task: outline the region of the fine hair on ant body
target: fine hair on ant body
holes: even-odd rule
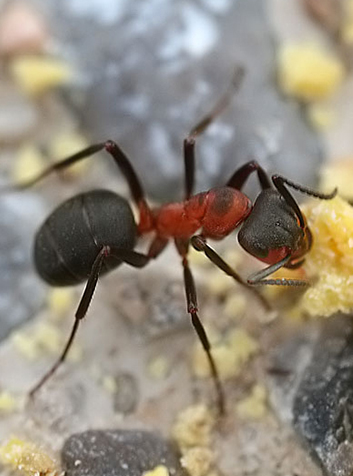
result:
[[[195,140],[226,107],[232,94],[240,85],[244,74],[243,69],[237,67],[231,87],[221,98],[212,111],[195,126],[184,141],[183,148],[185,175],[185,196],[184,201],[169,203],[153,209],[148,205],[142,185],[130,161],[118,144],[110,140],[93,145],[47,168],[33,179],[14,187],[17,191],[28,188],[53,172],[62,170],[101,151],[108,152],[125,178],[139,215],[137,225],[130,206],[124,198],[110,191],[98,189],[74,196],[63,203],[49,215],[37,233],[34,246],[34,261],[39,275],[52,286],[70,286],[86,281],[86,285],[75,314],[75,320],[68,340],[60,356],[55,363],[30,392],[30,397],[35,394],[65,360],[77,332],[80,322],[85,316],[92,299],[99,277],[124,263],[137,268],[142,268],[162,253],[169,241],[173,239],[182,264],[187,307],[194,328],[207,356],[216,390],[218,408],[221,414],[225,411],[224,393],[210,347],[210,343],[198,313],[197,292],[188,259],[188,252],[190,244],[198,251],[203,252],[212,263],[239,283],[249,288],[267,310],[271,307],[254,286],[259,285],[278,285],[305,286],[309,283],[304,280],[267,278],[280,267],[295,268],[301,266],[312,244],[312,236],[301,210],[287,187],[321,199],[330,199],[334,197],[336,190],[329,194],[322,194],[297,184],[279,175],[274,175],[270,178],[256,161],[251,161],[238,168],[224,186],[216,187],[204,192],[193,194],[195,169]],[[244,280],[207,244],[207,239],[222,240],[241,225],[237,240],[245,250],[269,266]],[[250,175],[256,171],[261,190],[254,204],[241,190]],[[152,231],[154,235],[146,254],[133,251],[138,238]]]

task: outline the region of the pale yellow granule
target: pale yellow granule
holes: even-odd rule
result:
[[[170,474],[167,467],[163,465],[159,465],[154,468],[154,469],[143,473],[143,476],[170,476]]]
[[[164,356],[162,355],[158,355],[160,356],[155,357],[149,361],[148,366],[148,373],[150,377],[156,380],[161,380],[165,379],[168,375],[170,371],[170,363],[168,359]]]
[[[21,147],[18,152],[16,159],[12,168],[11,173],[12,182],[16,185],[20,185],[25,182],[29,181],[37,177],[40,172],[41,172],[45,166],[45,160],[42,153],[40,152],[39,148],[31,144],[26,144]]]
[[[53,459],[37,446],[33,443],[21,440],[13,436],[6,444],[0,447],[0,461],[3,465],[8,466],[13,470],[17,470],[21,473],[27,476],[54,476],[58,475],[57,467]]]
[[[187,450],[183,455],[180,461],[183,468],[185,468],[190,476],[207,476],[211,467],[214,462],[215,455],[213,451],[208,448],[202,447],[195,447]]]
[[[319,46],[308,43],[288,43],[281,46],[278,53],[278,76],[281,89],[287,94],[303,100],[309,101],[322,99],[332,94],[342,82],[344,75],[344,68],[341,62],[335,57]]]
[[[60,330],[55,326],[48,322],[41,322],[29,330],[16,331],[11,335],[11,339],[17,351],[29,360],[36,360],[44,354],[59,355],[63,349],[65,342],[65,338]],[[78,344],[74,343],[68,355],[68,360],[75,361],[79,361],[82,357],[82,349]]]
[[[48,153],[53,162],[56,162],[66,158],[86,148],[90,145],[85,137],[78,132],[73,131],[69,132],[65,132],[55,135],[48,145]],[[89,167],[92,167],[92,161],[88,157],[61,171],[67,178],[77,178],[87,171]]]
[[[236,285],[233,279],[224,273],[217,270],[213,270],[208,272],[207,280],[205,285],[209,293],[213,296],[218,297],[222,297],[226,295],[230,290],[233,290]]]
[[[109,375],[106,375],[102,377],[102,387],[110,394],[114,394],[117,392],[118,388],[118,386],[116,380],[113,376]]]
[[[177,443],[180,448],[188,448],[196,446],[208,446],[211,442],[211,435],[215,422],[214,418],[210,410],[203,404],[198,404],[187,407],[177,415],[177,418],[172,430],[172,434]]]
[[[346,313],[352,312],[353,306],[353,207],[339,197],[329,200],[313,200],[303,208],[313,235],[313,245],[311,251],[307,254],[304,266],[309,276],[313,276],[313,283],[304,294],[300,303],[301,310],[313,316],[329,316],[339,311]]]
[[[17,400],[7,391],[4,390],[0,392],[0,415],[3,414],[7,414],[11,413],[16,410],[19,406],[19,404]]]
[[[72,72],[68,65],[57,59],[42,56],[28,55],[18,56],[10,62],[10,70],[13,76],[24,92],[33,96],[39,95],[51,89],[64,84],[68,82],[72,76]]]
[[[248,396],[236,404],[236,412],[239,417],[246,419],[258,420],[262,418],[266,415],[267,411],[267,406],[266,402],[267,398],[267,393],[266,389],[261,385],[255,384],[252,389],[249,396]]]
[[[336,187],[338,187],[339,195],[348,200],[352,200],[353,198],[352,175],[353,177],[353,157],[347,157],[322,166],[320,172],[320,190],[326,193],[330,193]]]
[[[346,0],[343,2],[343,6],[344,10],[342,16],[343,23],[340,32],[342,41],[347,44],[352,44],[353,42],[353,1],[351,0]]]
[[[311,124],[316,130],[320,131],[324,131],[328,129],[334,125],[336,121],[336,117],[332,107],[325,104],[317,103],[313,103],[308,107],[307,114]]]
[[[237,320],[244,316],[248,303],[247,297],[242,294],[235,292],[230,294],[227,298],[225,302],[223,310],[223,314],[230,319]]]
[[[244,329],[237,329],[228,333],[225,339],[214,344],[211,348],[211,352],[215,362],[220,378],[225,379],[232,378],[238,376],[242,369],[244,364],[249,361],[252,356],[258,351],[258,344]],[[211,377],[211,369],[206,354],[201,345],[197,342],[194,347],[192,365],[193,371],[196,376],[200,378]]]
[[[74,290],[70,288],[65,287],[63,288],[53,288],[48,292],[47,299],[47,303],[49,308],[51,312],[51,316],[54,320],[59,319],[62,317],[68,317],[72,319],[75,308],[75,299],[74,301],[75,294]]]

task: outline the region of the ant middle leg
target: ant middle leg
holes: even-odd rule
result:
[[[192,273],[187,258],[187,254],[189,246],[188,240],[180,240],[176,239],[175,242],[178,251],[182,258],[183,272],[185,291],[187,303],[187,311],[190,315],[192,324],[195,330],[207,357],[211,371],[212,376],[215,386],[217,397],[217,403],[220,415],[225,414],[225,398],[223,389],[215,362],[211,352],[211,346],[204,327],[198,315],[198,306],[196,288]]]
[[[263,189],[272,188],[272,184],[269,176],[257,161],[253,160],[246,163],[242,166],[236,170],[225,186],[241,190],[251,174],[255,172],[257,173],[258,179],[262,190]]]
[[[44,375],[36,385],[29,391],[29,397],[32,398],[37,392],[50,378],[57,370],[65,360],[77,333],[80,322],[86,315],[94,294],[100,273],[105,259],[111,256],[115,257],[132,266],[139,268],[144,267],[150,260],[149,256],[131,250],[117,249],[107,246],[103,246],[95,259],[85,288],[76,311],[75,314],[75,320],[71,332],[64,348],[60,356],[54,364]]]
[[[272,307],[262,294],[256,289],[250,286],[248,282],[243,280],[240,276],[229,264],[224,261],[221,257],[213,248],[209,246],[205,238],[199,235],[196,235],[191,238],[190,242],[196,251],[203,252],[208,259],[226,274],[232,278],[241,285],[247,288],[250,292],[254,294],[258,300],[259,300],[266,311],[272,311]]]
[[[232,96],[240,87],[244,74],[244,69],[239,66],[235,70],[231,85],[212,110],[200,121],[195,125],[186,138],[183,144],[185,176],[185,200],[189,199],[193,192],[195,175],[195,141],[197,137],[205,131],[208,127],[224,110],[228,105]]]

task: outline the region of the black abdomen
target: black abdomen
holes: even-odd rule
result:
[[[133,249],[136,241],[136,224],[129,204],[125,199],[114,193],[106,190],[94,190],[73,197],[61,204],[45,221],[36,235],[34,247],[34,259],[37,270],[42,279],[54,286],[74,285],[87,280],[94,260],[104,245],[124,249]],[[120,260],[109,256],[105,261],[102,270],[102,275],[121,264]]]

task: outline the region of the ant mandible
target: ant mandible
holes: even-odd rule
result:
[[[194,328],[207,356],[216,390],[219,412],[224,414],[225,404],[223,390],[215,363],[210,350],[210,342],[199,318],[196,289],[188,260],[188,251],[190,244],[198,251],[203,252],[215,265],[242,285],[249,287],[268,311],[269,305],[262,295],[252,286],[265,284],[305,286],[308,281],[291,279],[265,279],[281,267],[296,268],[302,265],[305,255],[311,247],[312,237],[301,210],[286,186],[321,199],[332,199],[336,193],[322,194],[297,184],[279,175],[274,175],[270,178],[256,161],[250,161],[238,169],[224,186],[218,187],[193,195],[195,162],[195,140],[223,110],[228,103],[231,95],[240,85],[243,77],[243,69],[239,67],[235,73],[232,85],[209,114],[194,127],[184,141],[183,147],[185,174],[185,199],[181,202],[173,202],[152,210],[147,203],[142,185],[130,161],[118,144],[110,140],[89,147],[47,168],[33,179],[15,187],[16,190],[28,188],[53,172],[62,170],[100,151],[108,151],[127,181],[133,200],[138,208],[139,218],[137,226],[130,206],[124,198],[108,190],[95,190],[77,195],[67,200],[51,213],[37,233],[34,246],[34,260],[39,275],[52,286],[70,286],[86,281],[86,285],[75,315],[75,320],[69,337],[60,357],[30,392],[31,397],[47,381],[64,361],[74,340],[80,322],[85,316],[92,299],[99,277],[124,263],[141,269],[162,253],[169,241],[173,239],[182,262],[187,308]],[[245,281],[208,245],[207,239],[222,240],[242,224],[237,240],[245,250],[268,265],[265,269],[252,275]],[[254,204],[240,191],[250,175],[255,172],[259,180],[261,191]],[[146,254],[134,251],[137,238],[152,232],[154,236]]]

